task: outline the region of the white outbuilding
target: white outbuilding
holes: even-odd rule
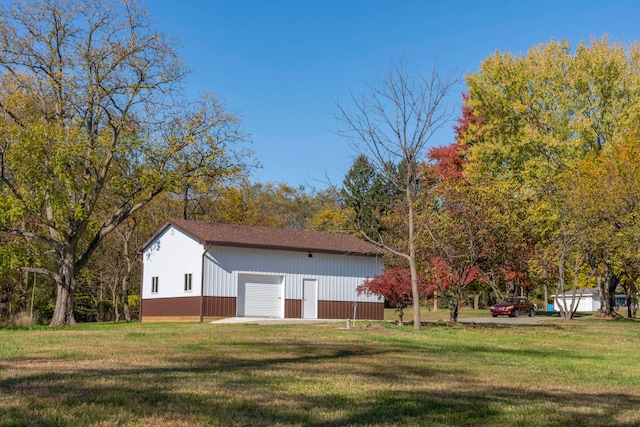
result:
[[[568,291],[564,293],[556,295],[552,295],[554,302],[554,311],[560,311],[560,304],[568,309],[574,307],[576,312],[593,312],[599,310],[601,306],[601,302],[599,292],[597,288],[581,288],[574,291]]]
[[[355,312],[358,319],[383,320],[383,298],[358,293],[356,288],[367,279],[382,273],[383,263],[380,251],[374,246],[351,235],[211,223],[181,220],[168,220],[140,248],[143,258],[143,275],[141,289],[141,321],[203,321],[223,317],[253,317],[343,319],[352,318]]]

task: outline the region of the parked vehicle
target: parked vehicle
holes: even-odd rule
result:
[[[524,298],[509,298],[502,300],[491,306],[491,316],[496,317],[499,315],[507,315],[510,317],[518,317],[522,313],[528,313],[529,317],[534,316],[537,309],[537,305]]]

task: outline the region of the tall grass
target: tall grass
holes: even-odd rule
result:
[[[36,313],[31,314],[26,312],[21,312],[16,315],[12,320],[13,327],[22,328],[26,328],[37,325],[41,322],[38,314]]]
[[[342,324],[253,325],[203,324],[92,324],[64,330],[0,330],[0,425],[84,426],[88,425],[173,426],[296,425],[313,426],[416,425],[439,426],[463,425],[582,426],[640,426],[640,324],[630,321],[607,321],[584,318],[571,322],[552,321],[538,326],[465,324],[452,327],[433,320],[421,332],[383,322],[358,322],[358,328],[346,330]]]

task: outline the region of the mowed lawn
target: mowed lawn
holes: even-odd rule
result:
[[[437,320],[447,312],[430,313],[421,332],[387,323],[361,321],[347,331],[342,323],[271,325],[241,324],[87,324],[71,329],[0,330],[0,426],[106,426],[119,425],[142,426],[272,426],[416,425],[433,426],[625,426],[640,425],[640,322],[596,320],[585,317],[569,322],[540,315],[541,325],[462,324],[451,327]]]

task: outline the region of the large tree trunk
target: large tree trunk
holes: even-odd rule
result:
[[[620,281],[619,277],[614,272],[612,267],[605,263],[605,270],[604,277],[600,276],[599,280],[597,279],[598,286],[601,302],[601,306],[600,311],[603,316],[615,316],[615,291]],[[601,274],[599,268],[594,272],[598,275]]]
[[[53,316],[49,326],[56,327],[72,326],[76,324],[75,318],[73,313],[74,307],[74,299],[72,287],[65,276],[62,281],[57,283],[57,290],[56,303]]]
[[[50,323],[52,327],[74,326],[76,322],[74,315],[75,303],[74,297],[75,287],[75,255],[74,251],[68,250],[61,259],[60,264],[59,275],[56,279],[57,283],[57,290],[56,303],[53,316]]]

